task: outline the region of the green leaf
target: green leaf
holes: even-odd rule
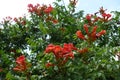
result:
[[[62,0],[57,0],[59,2]]]
[[[47,29],[45,28],[43,23],[41,21],[39,24],[39,27],[41,31],[43,34],[47,34]]]
[[[11,73],[12,72],[8,72],[6,75],[6,80],[13,80],[14,79]]]

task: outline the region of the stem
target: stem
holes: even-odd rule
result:
[[[30,80],[30,75],[27,71],[26,74],[26,80]]]

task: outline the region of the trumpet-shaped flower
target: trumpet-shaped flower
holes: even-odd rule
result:
[[[87,38],[83,35],[81,31],[79,29],[76,33],[77,37],[81,39],[90,41],[94,41],[98,38],[105,34],[107,32],[105,30],[101,30],[101,31],[97,33],[96,30],[97,32],[97,26],[94,26],[91,32],[89,32],[89,28],[87,24],[85,24],[84,27],[84,29],[87,34]]]
[[[45,52],[46,53],[51,53],[52,52],[54,54],[56,61],[60,62],[57,64],[61,65],[62,63],[62,65],[66,63],[70,57],[72,60],[74,57],[73,50],[77,50],[76,46],[75,48],[74,45],[71,43],[67,44],[66,42],[63,46],[63,47],[59,45],[56,45],[50,44],[46,47]]]
[[[16,65],[17,63],[16,67],[13,68],[13,70],[23,72],[27,70],[28,68],[29,67],[27,62],[25,61],[26,59],[24,55],[21,56],[16,59]]]

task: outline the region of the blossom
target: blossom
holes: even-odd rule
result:
[[[56,54],[61,52],[62,51],[62,47],[58,45],[54,46],[54,48],[53,53]]]
[[[33,8],[34,8],[32,4],[28,4],[28,9],[29,7],[28,12],[32,12],[30,13],[34,12]]]
[[[97,22],[99,19],[97,16],[95,19],[94,17],[93,23]]]
[[[75,48],[74,45],[71,43],[66,44],[68,43],[64,43],[63,47],[59,45],[56,45],[50,44],[46,47],[45,52],[50,53],[51,51],[54,55],[57,62],[58,60],[58,64],[56,65],[61,65],[62,64],[63,66],[63,62],[65,64],[68,60],[69,58],[72,59],[74,58],[73,50],[77,50],[76,46]],[[46,65],[50,65],[52,64],[48,64]]]
[[[112,18],[111,19],[111,14],[108,14],[104,11],[107,11],[102,8],[104,7],[101,7],[99,11],[101,16],[103,17],[97,17],[101,20],[99,21],[107,22],[111,20]]]
[[[20,17],[18,18],[15,17],[13,20],[18,24],[26,25],[26,21],[25,18]]]
[[[40,6],[40,4],[38,4],[33,6],[32,4],[28,4],[28,12],[38,14],[36,15],[40,16],[44,13],[42,12],[48,7],[45,5]]]
[[[54,48],[54,45],[52,44],[50,44],[46,47],[45,52],[46,53],[48,53],[53,52]]]
[[[79,29],[76,33],[77,37],[81,39],[90,41],[94,41],[98,38],[106,33],[106,30],[101,30],[101,31],[97,33],[96,30],[97,32],[97,26],[94,26],[91,32],[89,32],[88,25],[86,24],[83,26],[85,31],[86,32],[88,37],[87,38],[83,35],[81,31]]]
[[[97,39],[96,34],[97,26],[94,26],[92,31],[89,37],[92,41],[96,40]]]
[[[88,48],[84,48],[80,50],[76,50],[81,54],[88,52]]]
[[[44,11],[44,13],[49,14],[51,11],[52,13],[53,8],[50,4],[49,7],[47,7]]]
[[[67,57],[65,58],[69,58],[73,59],[74,57],[74,56],[73,52],[69,52],[71,53],[64,55]]]
[[[45,64],[46,68],[49,68],[50,67],[55,65],[49,62]]]
[[[91,21],[91,19],[93,15],[89,14],[86,15],[86,20]]]
[[[79,29],[76,33],[77,37],[81,39],[86,40],[85,36],[84,36],[80,30]]]
[[[111,21],[110,16],[111,18],[111,14],[103,13],[102,16],[103,18],[101,19],[105,22],[109,21],[110,19]]]
[[[18,71],[26,71],[28,68],[29,67],[27,62],[25,61],[26,59],[24,55],[19,56],[16,60],[16,65],[13,69],[13,70]]]
[[[33,5],[32,4],[28,4],[28,7],[33,7]]]
[[[32,5],[34,4],[28,4],[28,12],[33,13],[33,12],[37,12],[39,7],[40,7],[40,4],[38,4],[34,6]]]
[[[55,24],[59,23],[58,22],[58,21],[59,20],[55,19],[51,21]]]
[[[85,31],[86,31],[87,35],[89,35],[90,34],[88,29],[88,25],[87,24],[83,24],[85,25],[83,26]]]
[[[72,51],[73,50],[77,50],[76,46],[75,48],[74,45],[71,43],[68,44],[64,43],[63,49],[63,53],[68,53]]]
[[[106,32],[106,30],[103,30],[96,34],[97,37],[99,37],[105,34]]]
[[[93,26],[95,22],[97,22],[99,18],[95,15],[91,14],[87,14],[85,18],[87,21],[88,25]]]
[[[16,63],[19,64],[21,64],[25,62],[25,56],[23,55],[21,56],[16,59]]]
[[[18,19],[15,17],[13,20],[16,22],[18,22]]]
[[[5,20],[1,22],[5,24],[6,23],[10,23],[12,21],[12,17],[8,16],[2,19]]]

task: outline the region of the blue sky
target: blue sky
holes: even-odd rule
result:
[[[78,9],[84,10],[86,14],[87,13],[93,13],[99,10],[100,7],[102,6],[110,12],[111,11],[115,11],[116,10],[120,11],[120,0],[79,0],[78,6],[77,4]]]
[[[0,3],[0,11],[1,9],[0,16],[0,20],[2,20],[2,18],[7,16],[18,17],[24,15],[24,13],[27,13],[27,5],[30,3],[37,4],[35,3],[44,4],[42,3],[46,4],[50,4],[54,1],[56,0],[1,0]],[[79,0],[78,5],[77,3],[77,8],[75,9],[80,10],[84,10],[86,14],[87,13],[93,13],[98,11],[101,6],[102,6],[110,12],[110,11],[114,11],[116,10],[120,11],[120,0]],[[68,1],[70,0],[64,0],[66,5],[67,3],[68,5]]]

